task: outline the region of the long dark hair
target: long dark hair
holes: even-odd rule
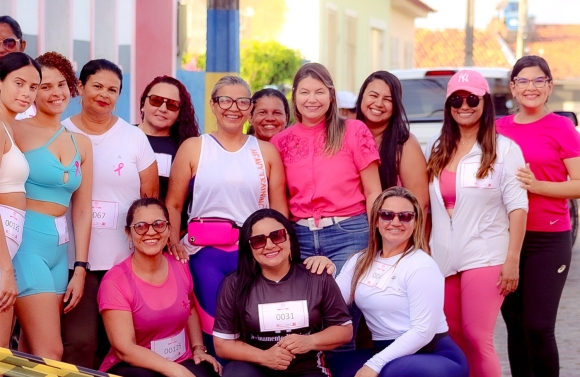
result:
[[[240,339],[244,340],[247,333],[246,327],[244,323],[245,309],[251,292],[262,271],[260,266],[255,260],[249,243],[249,239],[252,235],[252,228],[258,221],[269,218],[281,223],[286,230],[290,243],[290,249],[291,263],[296,264],[301,264],[299,243],[292,223],[278,211],[271,209],[260,209],[248,217],[242,226],[239,239],[239,251],[236,284],[234,290],[234,296],[236,300],[234,304],[234,328],[237,333],[240,333]]]
[[[360,120],[365,124],[367,121],[361,108],[364,93],[368,85],[375,80],[382,80],[390,88],[392,100],[392,114],[389,120],[389,124],[383,133],[379,147],[379,151],[381,162],[379,169],[381,184],[383,190],[397,185],[397,180],[403,148],[410,136],[409,123],[402,101],[402,87],[400,82],[397,77],[386,71],[376,71],[369,76],[363,83],[360,89],[356,104],[356,119]]]
[[[444,119],[441,134],[432,147],[431,154],[427,166],[427,171],[430,183],[435,176],[439,177],[443,169],[452,159],[460,139],[460,133],[458,124],[453,118],[451,114],[451,107],[446,100],[444,112]],[[484,104],[483,113],[480,119],[480,124],[477,136],[477,141],[482,150],[481,164],[476,175],[476,179],[484,179],[492,169],[497,158],[496,149],[496,143],[497,137],[495,123],[495,111],[493,102],[489,93],[484,93],[483,98]]]
[[[153,86],[159,83],[167,83],[178,88],[181,106],[179,110],[179,115],[176,121],[170,128],[170,136],[179,147],[185,140],[191,137],[196,137],[200,135],[199,127],[191,97],[184,85],[178,80],[172,77],[164,75],[156,77],[147,85],[142,94],[140,101],[140,109],[142,109],[148,94]],[[144,120],[144,114],[141,110],[141,119]]]
[[[33,66],[38,72],[40,76],[40,79],[42,79],[42,74],[40,66],[37,62],[28,55],[22,52],[13,52],[3,57],[0,61],[0,81],[4,81],[10,73],[27,66]]]

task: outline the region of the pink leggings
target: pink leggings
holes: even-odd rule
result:
[[[500,362],[493,343],[493,335],[496,322],[504,297],[500,293],[500,287],[496,285],[502,266],[498,265],[469,270],[447,277],[445,281],[445,290],[444,311],[447,318],[451,338],[458,344],[465,354],[469,363],[470,377],[501,377],[501,369]]]

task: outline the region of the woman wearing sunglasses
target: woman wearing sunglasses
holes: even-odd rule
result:
[[[127,213],[125,231],[134,251],[129,257],[109,270],[105,275],[99,289],[98,302],[111,348],[99,370],[121,376],[134,377],[150,376],[215,377],[221,372],[221,365],[211,356],[206,353],[202,338],[198,314],[194,306],[193,283],[188,267],[166,253],[169,240],[170,227],[168,213],[164,203],[155,198],[142,198],[133,202]]]
[[[321,271],[317,274],[310,271],[302,264],[297,236],[292,223],[284,216],[275,210],[261,209],[250,216],[244,223],[240,232],[239,245],[239,255],[237,271],[226,278],[220,294],[213,333],[216,350],[220,357],[231,360],[224,368],[223,377],[329,376],[322,351],[330,350],[352,339],[352,326],[346,305],[332,276]],[[331,263],[326,257],[317,257],[324,260],[323,264]]]
[[[0,231],[2,235],[0,239],[0,347],[8,347],[13,321],[13,308],[18,291],[12,260],[21,244],[25,219],[26,200],[25,191],[25,183],[29,175],[29,167],[25,157],[14,141],[13,132],[15,116],[25,110],[34,102],[41,79],[41,70],[37,63],[26,54],[19,52],[0,59],[0,145],[1,149],[0,160]]]
[[[69,243],[69,269],[80,267],[88,268],[86,275],[84,295],[75,309],[64,315],[62,319],[64,352],[63,361],[87,367],[98,368],[106,350],[107,338],[103,330],[99,331],[100,318],[96,297],[100,283],[106,271],[128,257],[130,253],[128,242],[120,219],[124,218],[131,203],[141,197],[157,197],[159,183],[154,153],[144,133],[112,113],[122,89],[122,73],[118,66],[105,59],[91,60],[82,68],[79,79],[79,92],[81,99],[81,113],[66,119],[62,122],[67,129],[87,136],[92,144],[93,156],[92,221],[88,263],[75,259],[74,237]]]
[[[456,73],[448,82],[443,127],[440,136],[427,145],[430,201],[433,227],[430,239],[430,251],[445,277],[445,312],[450,328],[450,335],[466,354],[472,377],[501,377],[501,371],[499,359],[493,345],[493,333],[497,317],[504,297],[517,288],[519,279],[518,268],[520,252],[524,234],[528,207],[527,195],[516,178],[517,168],[523,165],[523,157],[520,148],[511,140],[495,133],[495,113],[487,80],[479,72],[464,70]]]
[[[83,135],[70,133],[61,123],[61,115],[69,104],[70,98],[77,95],[77,79],[71,62],[63,56],[55,52],[47,52],[36,59],[42,70],[42,81],[36,95],[37,114],[32,118],[20,121],[14,132],[15,140],[22,149],[30,167],[30,174],[26,184],[26,219],[21,247],[14,259],[14,265],[18,278],[19,296],[15,306],[18,319],[22,329],[19,345],[20,350],[59,361],[62,356],[62,345],[60,319],[66,302],[65,315],[76,306],[83,294],[86,270],[82,267],[76,267],[69,283],[68,276],[68,253],[69,229],[65,215],[69,206],[73,205],[72,219],[74,223],[76,261],[87,262],[91,225],[92,153],[91,142]]]
[[[553,89],[551,72],[546,60],[537,56],[525,56],[517,61],[512,70],[510,86],[512,95],[519,105],[519,110],[516,114],[497,120],[498,132],[514,140],[522,148],[526,163],[519,166],[517,180],[528,193],[530,210],[519,265],[521,283],[515,292],[507,296],[502,307],[502,313],[508,330],[508,348],[511,370],[514,377],[542,376],[553,377],[559,375],[559,364],[558,349],[555,337],[555,326],[558,306],[570,266],[572,246],[570,232],[571,228],[567,200],[580,197],[580,136],[569,119],[551,113],[545,105]]]
[[[357,101],[357,118],[366,124],[371,132],[377,145],[381,159],[379,170],[382,188],[384,189],[394,186],[401,186],[407,188],[416,195],[424,210],[427,210],[429,204],[428,183],[425,158],[418,141],[409,131],[408,121],[402,101],[402,89],[400,81],[391,73],[384,71],[378,71],[371,74],[362,84]]]
[[[141,116],[142,122],[137,126],[146,134],[155,154],[158,166],[159,182],[159,199],[165,200],[167,193],[171,165],[181,144],[188,138],[200,135],[198,124],[190,95],[187,90],[179,80],[169,76],[158,76],[149,83],[143,92],[140,100]]]
[[[216,119],[217,131],[186,140],[179,149],[171,170],[168,195],[166,201],[173,226],[171,236],[173,243],[172,251],[179,255],[190,254],[189,260],[205,339],[213,353],[211,336],[219,287],[223,278],[237,268],[237,237],[240,227],[249,215],[261,208],[273,208],[287,215],[283,166],[277,151],[271,144],[243,134],[243,127],[249,116],[252,105],[249,86],[243,79],[233,76],[225,76],[218,81],[212,90],[210,104]],[[189,210],[188,233],[179,243],[180,215],[187,197],[193,198]]]
[[[343,297],[348,304],[355,302],[362,311],[372,335],[375,350],[358,350],[344,353],[339,363],[333,365],[333,371],[339,369],[337,375],[363,377],[411,376],[416,377],[465,377],[469,376],[467,361],[463,353],[448,335],[448,328],[443,310],[444,292],[444,279],[436,263],[423,251],[425,246],[422,208],[415,196],[407,188],[393,187],[384,191],[375,201],[371,210],[369,246],[349,259],[337,279]]]

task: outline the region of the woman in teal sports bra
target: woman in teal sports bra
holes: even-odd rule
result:
[[[19,122],[15,129],[15,140],[22,150],[30,167],[30,174],[26,184],[26,221],[24,226],[23,241],[13,264],[17,274],[18,296],[15,306],[17,317],[22,329],[19,346],[20,350],[59,361],[63,351],[60,327],[60,318],[64,308],[65,313],[73,309],[82,297],[86,271],[84,266],[76,267],[73,278],[68,283],[68,260],[67,253],[69,229],[65,215],[72,200],[73,205],[72,218],[74,222],[76,261],[87,262],[91,225],[92,163],[92,145],[86,136],[69,132],[61,123],[60,116],[67,106],[70,98],[77,95],[76,77],[71,63],[63,56],[55,52],[48,52],[35,59],[41,67],[43,79],[39,87],[35,103],[37,108],[37,116]]]
[[[24,184],[28,176],[28,164],[22,153],[14,142],[12,135],[12,129],[16,115],[26,110],[35,99],[36,91],[41,79],[40,67],[26,54],[19,52],[14,52],[0,59],[0,146],[2,150],[0,154],[0,234],[5,237],[0,237],[0,347],[8,347],[13,320],[13,306],[16,299],[17,289],[13,265],[11,259],[18,250],[22,237],[22,230],[24,222],[26,200]]]

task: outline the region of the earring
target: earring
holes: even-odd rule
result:
[[[129,242],[129,248],[131,252],[134,252],[135,248],[133,243],[130,239]]]
[[[80,104],[82,107],[82,97],[80,97]]]
[[[116,106],[116,104],[113,109],[113,112],[116,112],[117,111]]]

